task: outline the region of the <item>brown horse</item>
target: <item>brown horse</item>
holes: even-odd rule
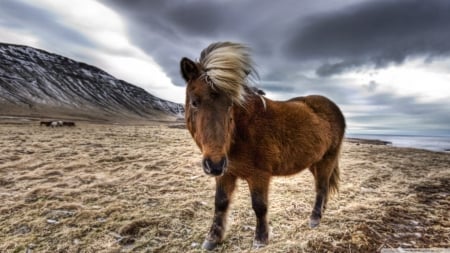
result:
[[[181,73],[187,83],[185,113],[187,127],[203,155],[202,162],[204,173],[215,176],[216,183],[215,208],[213,223],[202,248],[212,249],[223,240],[227,210],[238,177],[247,181],[251,194],[252,206],[257,218],[254,247],[267,245],[269,236],[267,219],[269,182],[272,176],[283,176],[295,174],[307,168],[311,171],[315,179],[316,200],[310,218],[310,227],[316,227],[319,223],[330,193],[338,190],[339,172],[338,157],[345,130],[345,120],[339,108],[327,98],[318,95],[294,98],[283,102],[273,101],[262,96],[262,92],[249,86],[249,80],[256,75],[247,46],[229,42],[213,43],[202,51],[198,63],[183,57],[180,63]]]

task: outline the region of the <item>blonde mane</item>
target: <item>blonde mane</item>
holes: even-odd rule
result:
[[[210,45],[202,51],[199,62],[204,72],[203,77],[208,84],[212,86],[213,89],[217,89],[223,92],[231,98],[233,102],[242,106],[245,104],[249,82],[259,77],[253,65],[253,62],[250,56],[250,49],[244,45],[230,42],[218,42]]]

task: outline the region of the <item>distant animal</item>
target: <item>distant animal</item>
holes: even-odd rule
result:
[[[63,126],[62,125],[62,121],[52,121],[50,125],[52,128],[57,127]]]
[[[41,121],[40,124],[40,126],[45,125],[43,126],[52,127],[61,127],[63,126],[74,127],[76,126],[75,122],[67,121]]]
[[[202,51],[198,61],[182,58],[180,64],[181,74],[187,84],[186,90],[185,119],[189,131],[202,153],[202,166],[205,173],[214,176],[216,182],[215,207],[212,225],[203,244],[204,249],[211,250],[221,243],[224,236],[226,216],[232,194],[235,188],[237,177],[247,181],[250,190],[252,207],[256,215],[256,226],[254,244],[256,248],[266,245],[269,241],[269,230],[267,217],[269,184],[272,176],[285,176],[294,174],[308,168],[315,178],[315,202],[310,218],[310,227],[318,226],[329,197],[330,193],[338,191],[339,173],[338,159],[345,131],[345,119],[337,105],[327,98],[317,95],[298,97],[285,101],[274,101],[262,96],[263,92],[253,88],[250,83],[257,75],[252,62],[248,47],[241,44],[229,42],[218,42],[210,45]]]
[[[75,122],[65,121],[63,121],[62,124],[62,126],[75,127]]]
[[[47,126],[47,127],[51,125],[52,121],[40,121],[40,126],[45,125],[43,126]]]

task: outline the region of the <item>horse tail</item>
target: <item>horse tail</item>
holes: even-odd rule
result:
[[[339,192],[340,171],[339,164],[340,149],[342,144],[339,144],[339,146],[337,149],[335,161],[335,163],[333,167],[329,182],[329,185],[328,192],[333,194]]]
[[[329,182],[329,192],[332,193],[338,193],[339,191],[340,172],[338,161],[336,161],[336,164],[334,168],[333,169]]]

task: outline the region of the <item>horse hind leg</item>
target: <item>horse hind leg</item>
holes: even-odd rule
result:
[[[337,156],[335,155],[327,155],[320,161],[312,166],[310,169],[315,179],[315,184],[316,196],[314,206],[310,218],[310,227],[313,228],[318,226],[322,217],[323,212],[326,208],[327,203],[330,192],[337,191],[338,187],[339,174]]]

